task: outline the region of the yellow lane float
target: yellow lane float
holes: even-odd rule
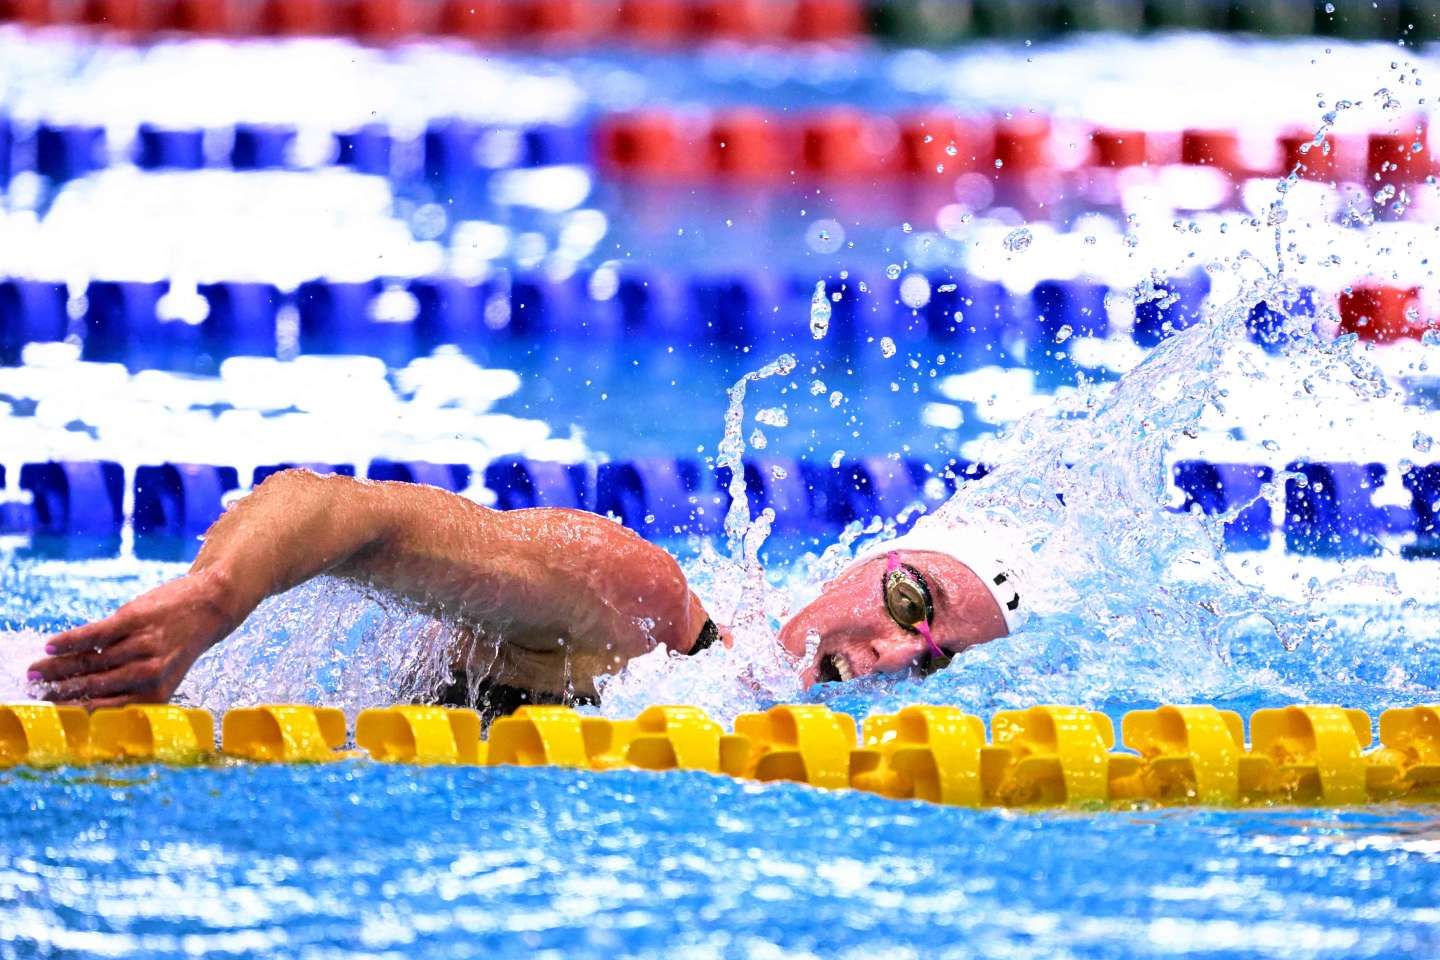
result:
[[[176,764],[194,763],[209,758],[215,751],[214,724],[211,714],[205,710],[165,704],[150,704],[96,710],[90,717],[90,755],[92,759],[109,761],[132,760]]]
[[[1387,709],[1378,720],[1380,747],[1371,749],[1372,719],[1363,711],[1318,704],[1259,710],[1250,718],[1248,750],[1242,717],[1208,705],[1168,705],[1130,712],[1121,719],[1122,751],[1116,751],[1113,724],[1105,714],[1074,706],[1044,705],[994,714],[988,734],[981,719],[950,706],[914,706],[866,718],[858,732],[853,718],[817,705],[784,705],[738,717],[730,733],[696,706],[653,706],[632,720],[612,720],[556,706],[527,706],[493,723],[485,740],[475,710],[405,705],[362,711],[353,730],[358,751],[347,751],[347,720],[339,709],[301,705],[266,705],[229,710],[221,724],[221,751],[227,758],[265,762],[322,762],[366,756],[380,763],[557,766],[588,770],[693,770],[758,781],[794,781],[825,789],[854,789],[888,797],[970,807],[1305,804],[1352,805],[1396,800],[1440,802],[1440,705]],[[216,757],[213,719],[203,710],[167,705],[139,705],[93,712],[41,703],[0,705],[0,767],[43,767],[124,761],[191,763]]]
[[[254,707],[233,709],[225,713],[222,723],[222,751],[231,757],[264,762],[325,762],[342,758],[346,755],[340,751],[347,739],[346,719],[342,711],[336,708],[295,705],[267,705]]]
[[[82,762],[88,757],[89,715],[82,709],[74,707],[61,707],[39,702],[8,705],[0,705],[0,767],[23,765],[45,767]]]
[[[765,713],[743,714],[736,718],[734,734],[721,738],[721,770],[734,777],[762,781],[786,780],[807,783],[816,787],[835,789],[850,786],[850,756],[856,745],[855,721],[849,715],[834,713],[821,706],[776,706]]]
[[[394,707],[364,710],[358,716],[355,729],[355,743],[374,759],[382,762],[424,764],[478,764],[484,761],[486,743],[481,740],[481,719],[475,710],[432,706],[402,705]]]

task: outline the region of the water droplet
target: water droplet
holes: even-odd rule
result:
[[[810,331],[813,339],[818,340],[823,339],[828,332],[833,312],[831,304],[826,295],[825,282],[822,280],[817,282],[812,298],[810,313]]]
[[[994,165],[997,170],[1003,168],[1003,160],[999,159],[994,160]]]
[[[886,336],[881,338],[880,345],[882,356],[888,359],[894,356],[897,348],[895,342],[892,338]]]
[[[829,402],[832,408],[838,408],[845,398],[841,391],[836,390],[831,393],[829,397]]]
[[[1433,439],[1428,435],[1421,432],[1416,432],[1412,439],[1412,446],[1417,452],[1426,453],[1431,451],[1433,444]]]
[[[902,270],[901,265],[892,263],[886,269],[886,275],[888,279],[895,280],[900,277]]]
[[[1069,324],[1062,324],[1055,334],[1055,343],[1062,343],[1069,339],[1074,333],[1073,327]]]
[[[953,157],[958,154],[958,150],[956,146],[952,143],[945,148],[946,155]]]
[[[810,383],[809,391],[812,396],[817,396],[822,395],[828,390],[825,384],[822,380],[816,379]]]
[[[755,414],[755,421],[773,427],[784,427],[788,425],[788,415],[784,408],[776,407],[759,409]]]
[[[771,475],[773,479],[780,480],[784,479],[788,476],[788,472],[781,466],[777,464],[771,466]]]
[[[834,452],[831,457],[829,462],[832,469],[838,469],[845,456],[845,452],[842,448]]]
[[[749,440],[751,447],[755,449],[764,449],[767,445],[768,441],[764,433],[757,428],[753,432]]]
[[[913,232],[913,227],[911,223],[907,222],[902,222],[902,233],[909,234]]]
[[[1004,245],[1007,250],[1018,253],[1028,249],[1032,242],[1034,236],[1028,227],[1018,227],[1011,231],[1004,239]]]

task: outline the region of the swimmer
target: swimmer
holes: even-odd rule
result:
[[[497,511],[431,486],[359,480],[290,469],[272,476],[216,520],[189,572],[138,597],[104,619],[54,635],[28,674],[49,700],[95,708],[169,700],[196,659],[236,629],[262,601],[321,574],[337,576],[410,601],[431,615],[459,626],[453,682],[426,699],[433,703],[479,707],[489,720],[528,703],[594,703],[596,678],[659,646],[686,656],[730,637],[709,617],[672,556],[608,518],[560,507]],[[918,530],[865,552],[783,627],[778,640],[794,658],[804,657],[810,637],[819,638],[815,655],[801,667],[804,686],[917,667],[930,670],[971,646],[1008,634],[1023,612],[1017,574],[992,536],[958,536],[939,525]],[[466,665],[484,663],[483,676],[470,676]]]

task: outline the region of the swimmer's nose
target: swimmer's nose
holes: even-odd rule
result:
[[[888,636],[872,640],[871,645],[876,657],[874,669],[878,672],[895,672],[904,670],[914,665],[923,658],[928,648],[924,638],[919,635],[904,634],[896,637]]]

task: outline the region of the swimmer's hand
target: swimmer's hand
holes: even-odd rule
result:
[[[171,696],[197,658],[234,628],[233,615],[225,609],[225,592],[217,577],[206,573],[191,573],[147,592],[104,619],[53,636],[45,646],[49,656],[30,666],[29,679],[38,684],[45,700],[95,709],[137,702],[164,702]]]

